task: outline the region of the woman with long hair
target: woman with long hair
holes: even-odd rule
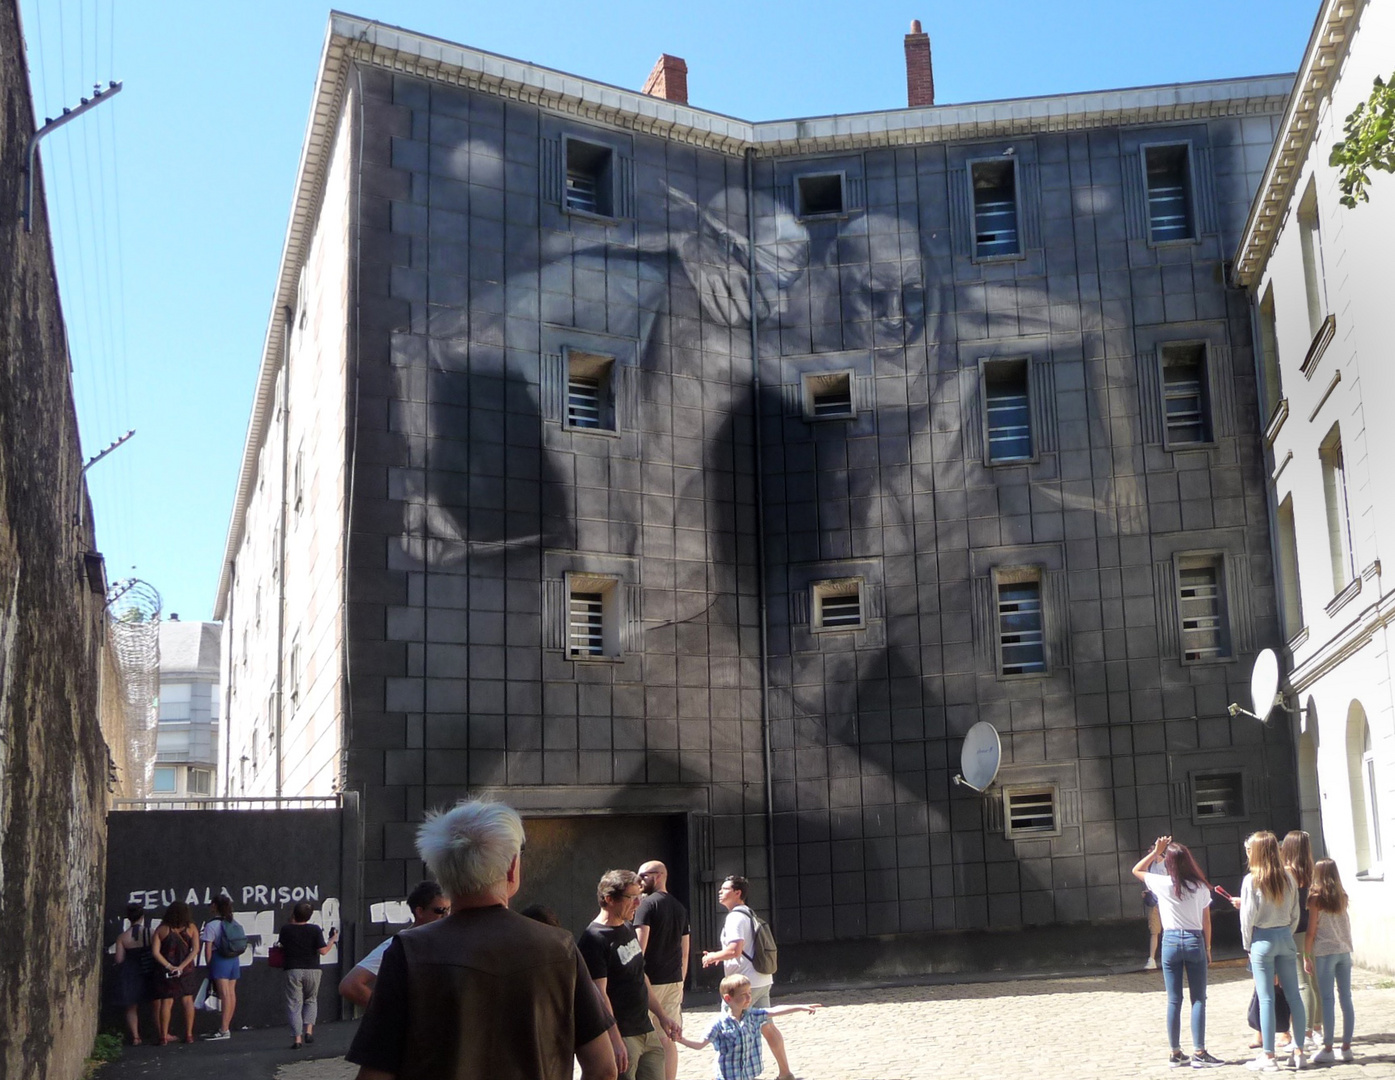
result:
[[[115,958],[118,969],[118,996],[123,1007],[131,1045],[140,1045],[138,1006],[151,998],[151,974],[155,967],[152,952],[152,936],[143,906],[139,904],[129,904],[126,913],[127,928],[119,935],[115,947]]]
[[[1342,885],[1335,861],[1325,858],[1316,863],[1308,902],[1309,920],[1306,936],[1305,965],[1310,975],[1314,975],[1323,1006],[1323,1046],[1312,1057],[1314,1063],[1332,1062],[1337,1059],[1333,1051],[1334,1003],[1334,987],[1341,1004],[1343,1030],[1340,1057],[1346,1063],[1354,1060],[1351,1045],[1354,1028],[1354,1010],[1351,993],[1352,945],[1350,922],[1347,912],[1348,897]]]
[[[177,1041],[169,1032],[174,1001],[178,998],[185,1020],[185,1043],[193,1043],[194,1012],[193,997],[197,989],[198,935],[194,927],[188,906],[183,901],[175,901],[168,906],[162,920],[153,937],[152,950],[156,963],[152,984],[152,995],[156,1003],[159,1046]]]
[[[1306,1017],[1296,975],[1297,955],[1293,937],[1299,918],[1298,889],[1293,876],[1283,867],[1278,840],[1270,831],[1258,831],[1246,839],[1244,847],[1250,871],[1244,878],[1240,897],[1232,902],[1239,909],[1243,944],[1248,953],[1259,1004],[1262,1046],[1260,1052],[1246,1067],[1257,1071],[1276,1072],[1274,991],[1276,974],[1290,1008],[1295,1032],[1306,1029]],[[1303,1069],[1308,1062],[1304,1049],[1294,1040],[1293,1067]]]
[[[1157,909],[1162,925],[1162,965],[1167,997],[1166,1024],[1170,1047],[1169,1066],[1190,1065],[1195,1068],[1220,1066],[1225,1063],[1209,1054],[1205,1047],[1205,1009],[1208,966],[1211,960],[1211,887],[1187,847],[1163,835],[1133,868],[1133,875],[1157,897]],[[1191,1029],[1193,1052],[1190,1060],[1180,1047],[1180,1022],[1184,976],[1191,1000]],[[1157,874],[1150,869],[1160,860],[1166,872]]]
[[[213,899],[215,917],[205,924],[201,935],[210,982],[214,985],[220,1006],[220,1029],[208,1037],[213,1040],[230,1039],[230,1026],[236,1006],[237,982],[240,976],[241,960],[239,956],[223,956],[220,950],[227,924],[233,921],[232,899],[224,893]]]
[[[1307,1028],[1306,1032],[1293,1031],[1293,1040],[1302,1039],[1305,1052],[1310,1054],[1317,1049],[1315,1033],[1322,1031],[1322,1006],[1312,978],[1306,970],[1307,951],[1305,944],[1309,922],[1308,906],[1309,892],[1313,877],[1314,867],[1310,835],[1300,829],[1287,832],[1281,843],[1281,859],[1286,870],[1293,876],[1299,891],[1300,919],[1294,934],[1296,950],[1300,959],[1298,966],[1298,980],[1305,1010]]]

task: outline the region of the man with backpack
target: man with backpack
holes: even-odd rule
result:
[[[726,976],[743,975],[750,983],[751,1001],[747,1007],[768,1009],[776,962],[774,937],[766,923],[758,918],[747,904],[748,880],[738,875],[728,875],[719,886],[717,900],[728,911],[721,933],[722,949],[702,954],[703,968],[722,963]],[[779,1073],[777,1080],[795,1080],[787,1061],[783,1038],[773,1025],[767,1023],[760,1030],[777,1062]]]

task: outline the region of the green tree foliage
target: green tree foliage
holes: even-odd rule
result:
[[[1395,74],[1388,83],[1377,76],[1369,99],[1359,104],[1345,120],[1345,139],[1333,145],[1328,164],[1341,170],[1339,185],[1342,191],[1341,204],[1354,209],[1358,202],[1369,202],[1370,168],[1395,174]]]

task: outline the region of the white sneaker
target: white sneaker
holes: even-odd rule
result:
[[[1315,1052],[1310,1059],[1313,1064],[1334,1063],[1337,1059],[1332,1049],[1324,1047]]]
[[[1312,1054],[1317,1052],[1321,1048],[1322,1044],[1318,1034],[1314,1033],[1310,1033],[1306,1036],[1304,1046],[1305,1052]]]
[[[1302,1049],[1295,1049],[1292,1060],[1293,1066],[1296,1070],[1302,1070],[1308,1065],[1308,1058]]]
[[[1246,1068],[1251,1071],[1274,1072],[1279,1071],[1277,1063],[1274,1058],[1261,1052],[1256,1058],[1246,1063]]]
[[[1156,970],[1158,967],[1158,963],[1154,958],[1150,956],[1145,963],[1144,970]]]
[[[1344,1062],[1349,1063],[1354,1061],[1354,1052],[1348,1047],[1342,1047],[1340,1051],[1340,1059]]]

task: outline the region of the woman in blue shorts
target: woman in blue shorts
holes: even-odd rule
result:
[[[215,987],[221,1009],[220,1030],[207,1038],[214,1040],[230,1039],[230,1025],[236,1006],[236,988],[240,972],[241,960],[240,956],[227,957],[220,954],[219,947],[223,939],[224,923],[233,919],[232,899],[225,894],[217,897],[212,903],[217,917],[205,924],[201,935],[208,971],[208,977]]]

